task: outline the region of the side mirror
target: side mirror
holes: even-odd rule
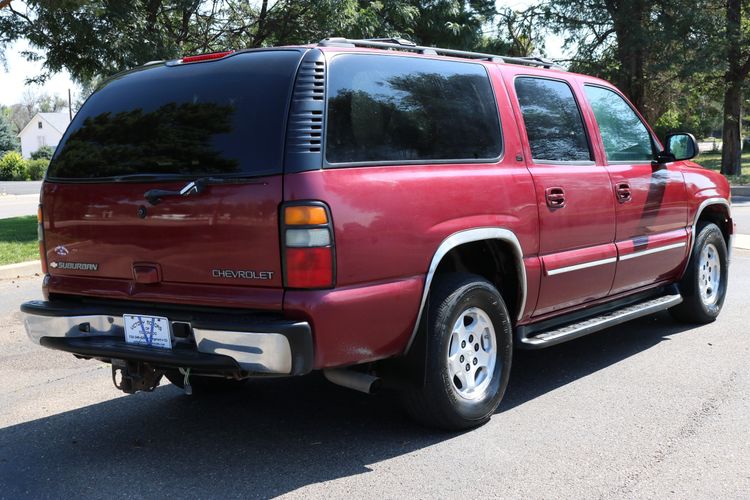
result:
[[[657,156],[657,161],[661,159],[663,155],[667,161],[678,161],[691,159],[698,155],[699,151],[695,137],[692,134],[686,133],[667,134],[665,141],[665,150]]]

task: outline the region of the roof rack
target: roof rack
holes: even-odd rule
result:
[[[408,40],[396,38],[350,39],[339,37],[330,37],[320,41],[317,46],[330,47],[361,47],[402,50],[431,55],[443,55],[473,59],[486,60],[494,62],[517,64],[540,67],[550,69],[565,70],[553,61],[539,57],[513,57],[483,53],[433,47],[419,46]]]

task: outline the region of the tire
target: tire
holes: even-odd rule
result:
[[[191,375],[189,381],[194,395],[229,392],[238,390],[246,385],[247,380],[241,380],[213,377],[207,377],[195,375]],[[165,378],[171,383],[180,389],[184,389],[184,375],[177,370],[168,370],[164,372]]]
[[[427,426],[453,431],[477,427],[487,422],[498,406],[507,388],[512,358],[512,326],[508,311],[497,289],[488,281],[477,275],[452,273],[437,278],[430,292],[427,326],[420,334],[425,336],[423,344],[424,355],[411,357],[412,362],[420,363],[417,380],[408,383],[402,395],[405,408],[412,418]],[[479,331],[483,332],[481,337],[473,337]]]
[[[725,299],[728,281],[728,260],[726,244],[721,230],[714,223],[704,223],[698,226],[697,234],[686,272],[678,285],[683,298],[683,302],[669,310],[672,316],[679,321],[688,323],[703,324],[713,322],[721,311]]]

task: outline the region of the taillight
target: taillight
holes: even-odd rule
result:
[[[48,273],[47,272],[46,249],[44,238],[43,213],[43,208],[41,204],[39,204],[37,214],[38,223],[37,230],[39,246],[41,269],[44,274]]]
[[[181,60],[182,63],[190,63],[210,60],[219,59],[231,54],[235,51],[233,49],[228,51],[216,52],[212,53],[190,56],[183,57]]]
[[[329,288],[334,286],[335,278],[335,250],[332,222],[328,207],[321,202],[295,202],[281,207],[281,235],[284,260],[284,286],[294,288]]]

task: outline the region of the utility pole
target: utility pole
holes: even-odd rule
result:
[[[71,90],[72,89],[68,88],[68,100],[69,118],[72,123],[72,107]]]

